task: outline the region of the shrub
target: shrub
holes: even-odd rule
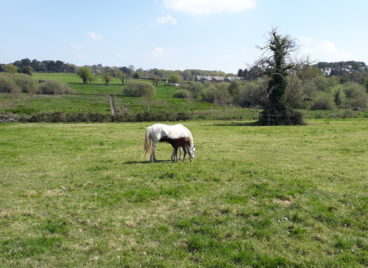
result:
[[[75,113],[55,112],[42,112],[31,116],[25,121],[32,122],[104,122],[108,122],[112,121],[112,119],[111,115],[107,114],[89,113],[79,113],[73,114]]]
[[[332,94],[325,92],[317,91],[313,99],[311,109],[314,110],[331,110],[335,108],[335,104],[334,99]]]
[[[20,73],[18,74],[11,74],[11,76],[14,81],[24,94],[25,93],[36,93],[38,89],[38,81],[34,79],[30,76],[26,74],[22,74]]]
[[[0,93],[17,93],[21,91],[19,87],[14,81],[9,74],[0,74]]]
[[[173,96],[173,98],[189,98],[191,97],[191,93],[187,90],[180,90],[176,92]]]
[[[236,104],[237,104],[243,107],[252,107],[256,106],[261,105],[265,102],[266,98],[266,92],[265,88],[263,84],[259,82],[247,82],[243,84],[239,90],[238,96],[235,100]]]
[[[339,107],[343,106],[346,102],[346,98],[345,94],[341,88],[338,88],[336,92],[334,94],[334,100],[337,107]]]
[[[141,97],[145,95],[147,95],[148,92],[152,92],[154,91],[154,87],[152,85],[145,82],[139,81],[129,81],[123,91],[124,95],[131,97]]]
[[[60,81],[54,80],[47,80],[39,85],[39,88],[37,93],[42,94],[69,94],[73,93],[73,90],[65,83]]]
[[[231,95],[233,96],[237,96],[240,90],[241,86],[241,82],[234,80],[236,81],[231,81],[230,85],[228,86],[228,90]]]
[[[213,103],[215,98],[216,87],[212,86],[214,85],[209,85],[203,89],[201,93],[201,97],[202,101]]]
[[[332,88],[337,85],[338,81],[335,79],[337,78],[331,77],[317,76],[313,81],[314,86],[316,91],[328,91]]]
[[[366,108],[368,103],[368,94],[367,94],[365,89],[362,85],[355,83],[347,83],[343,85],[343,92],[345,93],[346,99],[346,105],[351,108],[355,110],[359,109]]]
[[[186,87],[186,89],[190,91],[192,97],[195,99],[199,98],[204,88],[203,84],[199,82],[190,82]]]
[[[232,103],[233,101],[233,99],[228,89],[229,85],[229,83],[218,83],[220,84],[216,84],[216,89],[214,102],[219,105],[223,106],[224,107],[227,105]]]

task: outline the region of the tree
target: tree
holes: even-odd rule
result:
[[[95,75],[93,74],[88,77],[88,82],[91,84],[97,80],[99,78]]]
[[[123,94],[126,96],[131,97],[140,97],[144,96],[147,92],[152,91],[154,91],[154,88],[152,84],[148,83],[142,81],[130,80],[127,84],[123,90]]]
[[[128,75],[119,69],[117,69],[116,71],[115,69],[115,74],[117,78],[121,81],[121,82],[123,86],[126,82],[126,78],[127,80]]]
[[[12,73],[17,73],[18,69],[15,65],[11,64],[6,64],[3,68],[5,72]]]
[[[287,84],[286,78],[290,70],[292,70],[295,66],[290,59],[290,54],[294,51],[296,46],[294,40],[287,36],[281,36],[275,27],[271,32],[268,40],[265,46],[260,48],[265,52],[266,56],[260,59],[258,64],[270,78],[267,89],[268,99],[267,103],[263,106],[264,110],[260,113],[259,122],[263,125],[287,125],[302,124],[303,122],[301,113],[292,110],[292,108],[285,106],[283,99]]]
[[[173,74],[171,75],[170,76],[168,82],[172,84],[180,83],[179,82],[179,80],[180,78],[178,74]]]
[[[243,77],[244,75],[244,73],[242,69],[239,69],[238,72],[238,77]]]
[[[152,82],[154,86],[158,86],[160,81],[161,81],[161,77],[157,75],[155,75],[153,79],[153,82]]]
[[[216,88],[214,98],[214,102],[219,105],[223,107],[225,110],[226,105],[230,103],[231,103],[232,99],[230,94],[228,90],[228,85],[225,83],[221,83],[217,85],[216,84]]]
[[[23,73],[28,75],[32,75],[33,68],[31,66],[27,65],[28,66],[22,66],[19,70],[20,73]]]
[[[106,72],[102,77],[104,81],[106,86],[107,86],[112,79],[113,78],[110,74]]]
[[[144,104],[147,106],[147,111],[149,112],[154,99],[155,92],[155,88],[151,85],[150,85],[146,87],[144,92],[143,99]]]
[[[134,80],[135,79],[139,79],[140,77],[138,72],[135,72],[133,75]]]
[[[79,77],[82,79],[84,84],[85,84],[90,80],[93,75],[89,68],[85,67],[81,67],[78,72]]]

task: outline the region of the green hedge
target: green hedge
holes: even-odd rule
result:
[[[131,122],[154,121],[175,121],[198,120],[257,120],[259,115],[259,110],[236,111],[228,110],[222,110],[220,111],[192,112],[180,113],[156,112],[145,112],[134,114],[125,113],[113,116],[109,114],[91,113],[76,113],[54,112],[46,112],[33,115],[7,114],[0,114],[0,122],[81,122]],[[368,111],[336,110],[332,111],[301,111],[307,119],[328,118],[368,118]]]

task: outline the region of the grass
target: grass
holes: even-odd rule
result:
[[[193,121],[184,123],[193,131],[198,154],[193,162],[168,163],[172,148],[166,144],[159,144],[157,151],[158,163],[150,164],[142,160],[143,135],[148,123],[64,124],[0,124],[0,234],[0,267],[268,267],[364,267],[368,265],[367,198],[368,121],[363,119],[344,120],[312,120],[307,126],[289,127],[255,127],[250,122],[208,121]]]
[[[2,112],[5,113],[26,114],[30,115],[42,112],[54,112],[63,111],[69,113],[79,113],[83,112],[109,114],[110,110],[107,96],[83,95],[50,95],[28,94],[20,94],[14,98],[8,94],[5,94],[0,96],[0,100],[3,105]]]
[[[117,113],[122,112],[127,112],[133,114],[141,113],[149,110],[147,106],[142,98],[126,97],[122,95],[123,87],[118,79],[113,79],[110,84],[106,86],[102,80],[98,79],[92,84],[83,84],[77,74],[71,73],[33,73],[32,77],[38,80],[47,80],[51,79],[65,81],[75,91],[75,95],[62,95],[56,96],[31,94],[0,94],[0,114],[14,113],[20,115],[34,115],[41,112],[91,113],[108,114],[110,111],[107,95],[114,95],[114,102]],[[229,107],[225,109],[214,104],[210,103],[175,98],[171,97],[181,88],[166,85],[162,81],[156,89],[156,95],[150,107],[150,112],[196,112],[200,114],[194,117],[200,119],[228,119],[232,118],[243,119],[251,119],[258,118],[259,109],[253,109]],[[340,109],[341,110],[315,111],[303,110],[306,119],[317,118],[321,118],[368,117],[368,111],[347,111]]]
[[[106,95],[115,95],[115,103],[117,111],[127,111],[134,114],[147,111],[147,107],[142,98],[122,97],[123,87],[118,79],[114,79],[107,87],[101,79],[92,84],[83,84],[77,74],[67,73],[34,73],[33,78],[40,80],[60,80],[67,83],[75,91],[76,95],[70,96],[60,95],[62,96],[37,95],[19,94],[16,96],[8,94],[0,94],[0,113],[35,114],[39,112],[67,112],[71,113],[80,112],[89,113],[87,112],[100,113],[108,113],[109,109],[109,104]],[[173,94],[179,89],[177,87],[167,86],[162,81],[157,88],[155,98],[151,106],[150,110],[154,112],[174,112],[205,111],[217,109],[214,104],[172,98]]]

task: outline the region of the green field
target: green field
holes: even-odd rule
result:
[[[21,94],[15,97],[8,94],[2,94],[0,97],[0,102],[3,107],[0,108],[3,113],[28,114],[29,115],[44,112],[57,112],[62,111],[68,113],[96,113],[107,114],[111,113],[107,96],[85,95],[50,95],[28,94]]]
[[[224,108],[212,103],[196,101],[187,99],[172,98],[173,94],[181,88],[166,85],[163,81],[156,88],[156,95],[149,108],[142,98],[128,97],[123,96],[123,87],[118,79],[114,79],[107,87],[100,78],[93,84],[83,84],[77,74],[69,73],[33,73],[33,78],[40,80],[47,80],[51,79],[64,81],[73,89],[75,93],[71,95],[51,95],[29,94],[10,94],[4,93],[0,94],[0,114],[16,114],[24,118],[41,113],[63,112],[73,114],[91,113],[105,115],[111,113],[109,102],[108,95],[113,96],[114,105],[117,114],[122,113],[136,114],[149,111],[153,113],[167,112],[169,113],[194,112],[198,114],[193,118],[202,119],[254,119],[258,118],[259,109],[252,109],[236,107],[228,107]],[[318,118],[345,118],[368,117],[368,111],[357,111],[338,109],[340,110],[305,110],[301,111],[307,119]]]
[[[166,144],[159,144],[157,154],[160,163],[151,164],[143,161],[142,145],[145,128],[151,123],[57,124],[0,124],[0,267],[364,267],[368,266],[368,168],[368,122],[365,118],[344,120],[312,120],[305,126],[283,127],[252,127],[252,122],[216,121],[191,121],[185,123],[193,132],[197,149],[197,158],[192,162],[172,163],[168,161],[172,149]]]
[[[113,79],[110,84],[106,86],[101,79],[92,84],[83,84],[77,74],[69,73],[35,73],[31,76],[38,80],[59,80],[67,83],[74,90],[75,94],[71,95],[60,95],[56,96],[32,94],[0,94],[0,113],[10,113],[31,115],[43,112],[91,113],[100,113],[104,114],[109,113],[110,108],[107,95],[113,95],[115,99],[115,103],[117,112],[124,111],[133,114],[145,112],[149,109],[142,98],[126,97],[123,96],[123,86],[118,79]],[[168,86],[162,82],[156,88],[156,95],[150,108],[151,112],[178,112],[205,111],[217,109],[221,109],[213,104],[183,99],[178,99],[172,98],[173,94],[178,90],[178,87]],[[145,82],[151,83],[149,80]]]

